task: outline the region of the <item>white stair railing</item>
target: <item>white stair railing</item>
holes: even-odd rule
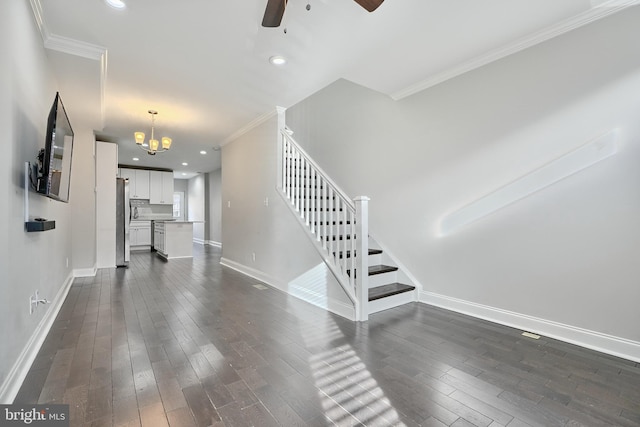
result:
[[[354,304],[356,320],[363,321],[368,319],[368,197],[360,196],[352,201],[286,132],[281,132],[281,181],[279,185],[280,192],[289,202],[289,206],[309,233],[312,241],[327,265]]]

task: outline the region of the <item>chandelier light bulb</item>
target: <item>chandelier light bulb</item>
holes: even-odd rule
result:
[[[135,142],[140,148],[144,150],[150,155],[154,155],[159,152],[163,152],[168,151],[171,147],[172,139],[168,137],[162,137],[161,142],[154,137],[154,132],[155,116],[159,113],[154,110],[149,110],[148,112],[151,116],[151,135],[150,139],[147,144],[145,141],[145,132],[135,132],[134,134]]]

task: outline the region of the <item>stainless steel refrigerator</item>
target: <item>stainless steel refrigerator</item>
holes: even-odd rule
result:
[[[130,232],[130,211],[129,188],[129,183],[128,179],[122,178],[116,178],[116,189],[116,267],[127,267],[130,259],[130,242],[129,238]]]

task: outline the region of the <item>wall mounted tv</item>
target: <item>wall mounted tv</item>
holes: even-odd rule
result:
[[[69,202],[69,195],[74,134],[59,93],[57,93],[48,117],[47,129],[44,149],[41,149],[38,155],[39,168],[36,188],[38,192],[58,201]]]

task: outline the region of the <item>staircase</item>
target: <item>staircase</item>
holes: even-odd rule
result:
[[[306,231],[315,247],[354,305],[355,320],[366,321],[369,314],[395,307],[416,300],[415,286],[392,258],[368,233],[368,198],[363,196],[353,199],[349,198],[286,132],[281,132],[279,181],[278,189],[280,194],[287,201],[287,205]],[[367,275],[358,273],[367,270]]]
[[[381,249],[375,240],[369,236],[368,277],[368,313],[374,313],[408,303],[416,300],[415,286],[412,284],[412,281],[389,255],[388,253]]]

